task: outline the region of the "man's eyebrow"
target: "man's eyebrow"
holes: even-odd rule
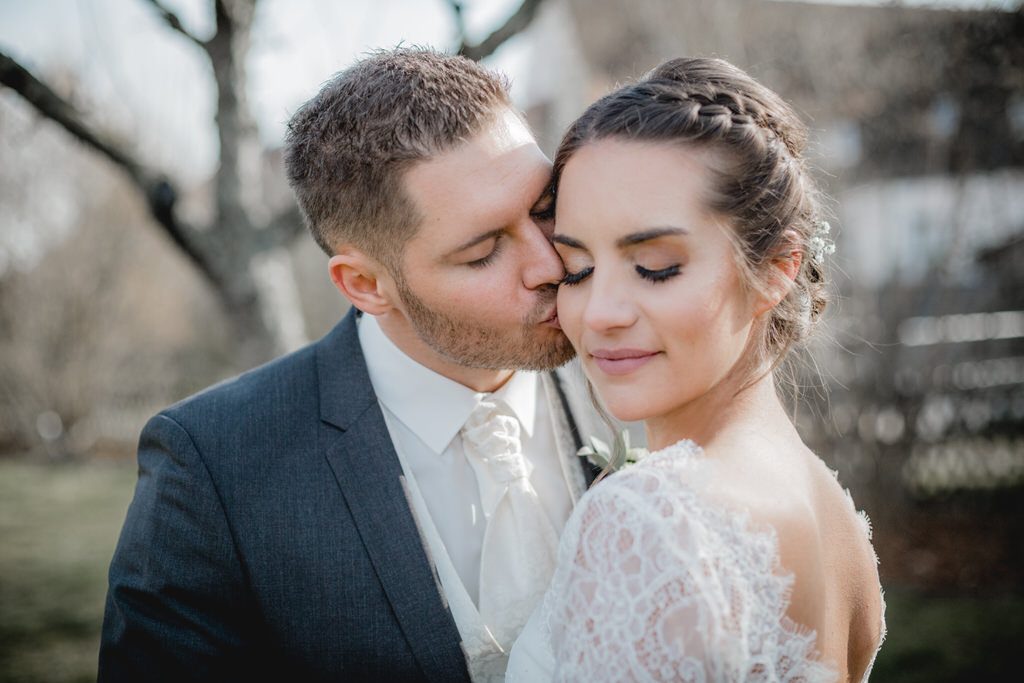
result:
[[[464,243],[450,251],[448,255],[453,255],[470,248],[487,240],[498,237],[501,233],[505,232],[505,228],[499,228],[473,237]]]
[[[616,246],[620,249],[665,236],[678,235],[684,235],[689,234],[687,230],[682,228],[666,226],[667,227],[658,227],[627,235],[616,241]]]
[[[554,234],[551,238],[551,242],[562,244],[571,248],[580,249],[586,249],[583,243],[571,237],[561,234]]]

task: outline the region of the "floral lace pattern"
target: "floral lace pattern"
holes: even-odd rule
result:
[[[709,504],[697,495],[700,448],[685,441],[658,452],[594,487],[580,502],[566,526],[559,549],[557,568],[540,611],[542,638],[550,645],[556,681],[708,681],[780,681],[811,683],[837,680],[837,673],[818,659],[815,650],[815,632],[800,628],[786,616],[793,576],[779,573],[777,540],[774,531],[753,531],[746,516]]]

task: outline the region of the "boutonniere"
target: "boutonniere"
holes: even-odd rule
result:
[[[599,438],[590,436],[591,445],[580,448],[576,454],[581,457],[585,457],[592,463],[599,467],[613,472],[640,461],[650,453],[644,447],[630,447],[630,433],[625,428],[615,435],[614,444],[610,446]]]

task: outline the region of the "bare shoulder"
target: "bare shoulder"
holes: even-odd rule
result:
[[[841,661],[845,655],[846,669],[850,680],[861,680],[883,637],[883,605],[876,557],[870,538],[870,526],[851,496],[831,470],[813,453],[806,451],[809,472],[811,481],[824,593],[824,604],[828,605],[828,611],[823,616],[825,643]]]
[[[754,526],[770,527],[778,537],[781,554],[799,566],[823,565],[832,570],[869,567],[874,576],[876,565],[866,522],[832,471],[811,451],[798,440],[792,443],[764,441],[729,443],[728,448],[710,454],[710,490],[715,499],[728,507],[746,510]],[[838,567],[831,556],[838,546],[846,560]],[[792,558],[786,551],[787,547],[793,549]]]
[[[729,508],[742,509],[748,514],[752,525],[771,528],[782,542],[790,538],[812,541],[818,530],[819,520],[817,515],[815,490],[819,483],[814,473],[809,470],[804,459],[794,457],[772,442],[754,440],[750,442],[730,442],[708,451],[708,493],[719,503]]]
[[[871,541],[871,532],[868,520],[857,508],[854,500],[832,471],[818,460],[818,465],[823,514],[822,537],[828,542],[824,559],[835,586],[833,601],[848,610],[847,658],[851,680],[861,680],[884,636],[884,609],[876,556]]]
[[[806,614],[800,607],[802,595],[810,598],[821,593],[824,579],[820,521],[814,492],[815,479],[800,459],[783,452],[775,442],[756,440],[727,442],[714,451],[708,450],[710,463],[709,493],[717,504],[746,513],[752,530],[770,531],[777,539],[780,572],[791,574],[795,577],[793,603],[801,622],[810,625],[819,621],[815,614]],[[812,599],[808,603],[821,603]]]
[[[755,442],[728,444],[731,448],[712,454],[711,494],[723,505],[746,511],[754,528],[770,529],[777,538],[779,571],[793,575],[793,590],[788,614],[794,621],[817,631],[819,647],[830,659],[840,662],[854,680],[860,680],[855,674],[867,667],[881,637],[882,609],[876,560],[866,525],[843,486],[817,456],[800,443]]]

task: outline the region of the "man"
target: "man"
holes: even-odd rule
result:
[[[592,476],[573,454],[580,443],[565,394],[551,370],[569,360],[573,351],[558,328],[553,299],[564,268],[550,245],[549,163],[510,104],[505,83],[472,61],[416,48],[377,53],[336,76],[291,120],[285,156],[289,178],[313,235],[329,255],[330,278],[355,308],[324,340],[171,407],[148,422],[139,444],[140,479],[112,565],[99,666],[100,681],[193,680],[499,681],[513,640],[539,598],[553,567],[556,540],[573,504]]]

